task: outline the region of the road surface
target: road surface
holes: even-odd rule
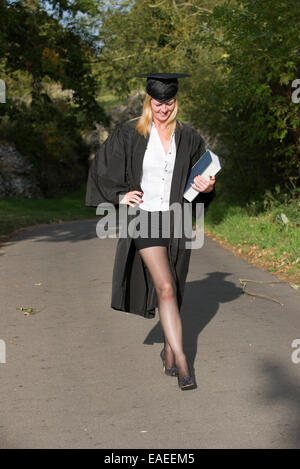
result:
[[[1,246],[1,321],[0,338],[6,346],[6,363],[0,363],[1,389],[0,448],[168,448],[300,448],[300,362],[300,320],[299,293],[270,273],[258,269],[206,237],[202,249],[193,250],[182,309],[185,352],[195,367],[197,389],[183,392],[178,388],[177,379],[164,375],[159,354],[162,348],[162,333],[158,317],[149,319],[110,309],[112,271],[117,239],[98,239],[95,232],[96,219],[36,227]],[[278,299],[284,306],[267,299],[250,296],[242,292],[239,278],[275,282],[271,284],[248,284],[247,289]],[[38,309],[36,314],[25,316],[20,307]],[[299,338],[298,349],[291,347],[294,340]]]

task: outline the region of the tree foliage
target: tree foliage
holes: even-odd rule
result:
[[[100,34],[102,49],[100,60],[103,82],[119,93],[124,94],[144,84],[133,78],[134,74],[155,71],[190,72],[193,78],[181,81],[179,96],[185,118],[197,127],[218,138],[220,151],[225,148],[227,154],[226,167],[229,182],[243,192],[246,197],[272,189],[278,184],[291,188],[295,187],[299,178],[300,126],[299,105],[292,102],[292,81],[300,77],[299,23],[300,13],[297,3],[292,0],[273,1],[239,0],[212,1],[206,0],[134,0],[119,3],[106,10]]]
[[[248,180],[260,190],[266,187],[273,188],[278,183],[295,187],[299,176],[300,134],[300,106],[291,99],[293,90],[291,86],[294,79],[300,77],[300,14],[297,4],[291,0],[276,2],[269,0],[262,2],[250,0],[239,0],[235,2],[228,1],[214,9],[212,21],[213,30],[222,32],[220,39],[214,34],[204,43],[223,48],[224,54],[218,62],[222,67],[222,82],[217,84],[218,95],[223,89],[224,97],[222,104],[224,118],[219,130],[231,152],[233,164],[230,168],[240,167],[238,174],[244,182]]]
[[[2,106],[0,111],[12,124],[11,129],[18,125],[20,135],[25,96],[21,80],[30,85],[30,102],[26,119],[35,115],[35,134],[40,136],[39,147],[45,127],[58,128],[59,141],[64,141],[63,147],[47,146],[47,158],[63,160],[65,153],[73,161],[66,149],[73,130],[79,132],[96,122],[106,119],[95,98],[98,88],[104,87],[124,98],[132,90],[144,88],[144,80],[135,78],[136,74],[156,71],[185,72],[193,76],[180,81],[179,99],[180,116],[202,131],[218,140],[218,151],[226,153],[226,166],[221,176],[228,179],[227,188],[231,191],[235,188],[248,198],[255,194],[261,194],[278,186],[294,190],[299,180],[300,129],[300,104],[292,101],[292,82],[300,77],[300,13],[298,5],[294,0],[263,0],[90,0],[28,0],[16,1],[0,0],[0,70],[10,85],[11,93],[4,113]],[[61,85],[63,90],[73,90],[72,100],[53,101],[42,86],[47,80]],[[64,139],[60,132],[64,127],[67,131]],[[17,88],[22,96],[17,103]],[[24,123],[24,134],[30,132]]]
[[[80,33],[67,21],[59,21],[60,12],[66,11],[74,16],[76,12],[80,11],[93,13],[96,9],[94,2],[87,0],[73,2],[70,9],[69,2],[53,2],[53,8],[58,10],[57,17],[44,9],[42,3],[36,0],[10,2],[6,0],[0,0],[0,32],[1,78],[5,80],[7,87],[7,102],[0,107],[0,127],[2,138],[8,139],[17,145],[19,150],[28,155],[35,164],[45,195],[52,195],[73,188],[86,178],[87,149],[80,138],[83,130],[91,128],[95,122],[108,122],[106,115],[97,102],[98,83],[91,64],[95,58],[94,38],[88,29],[84,32],[83,27]],[[45,85],[50,83],[57,84],[63,92],[57,97],[50,96]],[[21,79],[29,89],[25,98]],[[64,95],[64,90],[70,92]]]

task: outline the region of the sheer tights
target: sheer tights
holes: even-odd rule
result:
[[[176,289],[170,268],[167,251],[167,248],[163,246],[155,246],[145,248],[138,250],[151,275],[156,291],[158,299],[158,307],[159,315],[165,338],[165,354],[166,368],[171,368],[175,363],[178,369],[179,378],[189,375],[189,371],[185,355],[183,351],[182,338],[182,325],[179,313],[176,295]]]

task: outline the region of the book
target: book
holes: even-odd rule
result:
[[[215,176],[222,168],[219,157],[214,153],[210,150],[208,148],[205,152],[193,166],[190,171],[186,186],[184,192],[184,198],[190,202],[192,202],[199,193],[199,192],[189,185],[192,183],[195,176],[200,175],[204,178],[209,181],[209,176]]]

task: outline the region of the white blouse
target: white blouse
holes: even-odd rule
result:
[[[152,123],[148,144],[144,156],[142,173],[141,188],[144,194],[142,195],[143,203],[139,204],[139,208],[148,211],[164,211],[169,210],[169,204],[171,185],[176,155],[176,149],[175,136],[174,131],[171,137],[170,146],[167,154],[166,154],[155,125]]]

